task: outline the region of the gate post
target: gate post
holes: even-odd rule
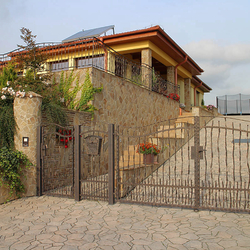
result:
[[[109,181],[108,188],[109,204],[114,204],[114,164],[115,160],[114,153],[114,124],[108,124],[108,162],[108,177]]]
[[[195,157],[194,161],[195,165],[195,203],[195,210],[198,210],[200,205],[200,151],[200,118],[199,116],[195,116],[194,119],[194,143]]]
[[[42,196],[42,167],[41,150],[42,134],[42,128],[43,127],[39,126],[37,128],[37,174],[38,172],[37,177],[37,189],[38,187],[37,194],[38,196]]]
[[[81,182],[80,184],[81,178],[80,180],[81,172],[81,156],[80,158],[81,152],[80,135],[80,125],[76,125],[78,126],[74,126],[74,133],[75,141],[74,139],[75,145],[75,169],[74,167],[75,175],[75,184],[74,197],[76,201],[80,201],[81,191]]]

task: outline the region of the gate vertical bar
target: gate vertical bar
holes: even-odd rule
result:
[[[119,146],[120,142],[119,133],[119,127],[120,126],[116,125],[116,151],[117,163],[115,177],[116,178],[115,187],[114,187],[116,191],[116,197],[114,198],[119,199],[120,194],[119,183],[119,158],[120,160],[119,153]]]
[[[75,147],[75,170],[74,168],[75,174],[75,199],[76,201],[80,201],[81,191],[81,183],[80,185],[81,177],[80,179],[81,173],[81,152],[80,135],[80,125],[78,125],[74,127],[74,129],[75,135],[74,133],[75,141],[74,139]]]
[[[195,156],[195,210],[198,210],[200,205],[200,156],[199,152],[200,148],[200,118],[199,116],[195,116],[194,119],[194,138]]]
[[[37,178],[38,176],[37,181],[38,182],[37,189],[37,194],[38,196],[42,196],[42,166],[41,151],[42,135],[42,128],[43,127],[39,126],[37,128]]]
[[[115,160],[114,153],[114,124],[109,124],[108,127],[108,156],[108,175],[109,181],[108,188],[109,204],[114,204],[114,164]]]

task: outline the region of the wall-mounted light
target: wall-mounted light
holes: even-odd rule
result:
[[[28,147],[29,145],[29,137],[23,137],[22,141],[23,145],[23,147]]]

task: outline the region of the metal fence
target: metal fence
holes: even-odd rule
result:
[[[109,73],[125,79],[150,90],[167,96],[171,93],[175,93],[179,94],[179,86],[176,86],[172,83],[164,79],[150,66],[136,62],[120,54],[105,44],[100,40],[96,38],[82,40],[72,43],[40,43],[36,45],[37,47],[35,51],[38,55],[43,55],[46,60],[45,61],[41,68],[40,73],[47,72],[54,72],[64,70],[68,70],[79,69],[87,67],[94,67]],[[19,61],[20,56],[24,56],[28,51],[20,48],[8,53],[0,54],[0,70],[10,61]],[[22,70],[18,73],[22,74]]]
[[[41,194],[63,195],[74,196],[76,200],[85,199],[109,201],[110,205],[116,202],[142,204],[198,209],[206,209],[227,211],[250,212],[250,169],[249,165],[250,151],[250,132],[249,128],[250,120],[234,119],[230,117],[218,117],[210,121],[212,117],[196,117],[180,120],[170,120],[144,127],[123,127],[110,124],[92,122],[92,124],[76,126],[72,132],[74,139],[69,143],[69,147],[65,149],[65,138],[70,138],[54,131],[50,142],[46,140],[49,133],[40,134],[42,150],[46,144],[46,151],[38,159],[38,172],[42,174],[41,183]],[[149,143],[160,149],[156,156],[150,154],[146,156],[139,149],[143,144],[146,148]],[[61,165],[60,155],[68,164]]]
[[[236,114],[250,114],[250,95],[236,94],[238,95],[230,95],[220,96],[216,97],[218,112],[225,115]]]

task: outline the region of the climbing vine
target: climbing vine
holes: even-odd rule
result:
[[[93,116],[95,110],[98,110],[89,102],[93,100],[95,92],[96,93],[100,93],[104,87],[94,88],[90,78],[89,71],[87,70],[84,83],[82,87],[82,90],[80,100],[77,102],[75,107],[77,110],[90,112]]]
[[[84,83],[80,86],[79,81],[79,76],[75,75],[74,76],[74,71],[71,71],[70,75],[68,77],[64,76],[64,72],[61,73],[60,82],[58,87],[59,95],[60,97],[61,95],[61,100],[67,108],[76,110],[89,112],[93,115],[94,115],[94,111],[98,109],[89,102],[94,99],[94,94],[96,93],[100,93],[104,87],[94,88],[90,78],[89,70],[86,71],[85,79]],[[82,92],[79,100],[77,102],[76,97],[78,92]],[[73,87],[72,85],[75,80],[75,86]]]

